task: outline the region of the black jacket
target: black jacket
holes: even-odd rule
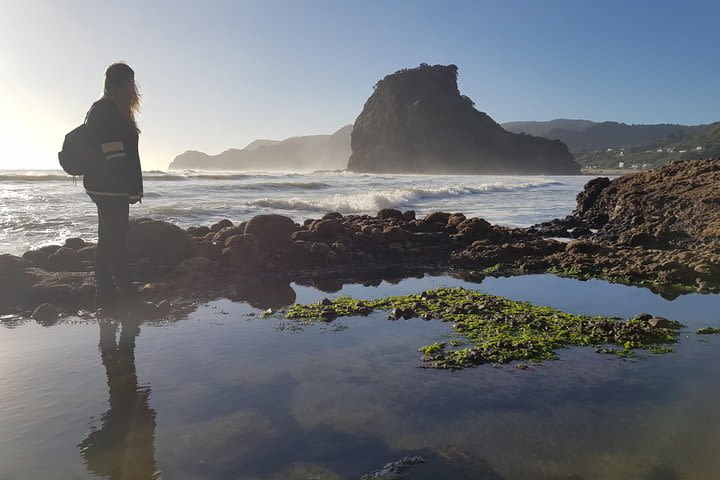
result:
[[[112,101],[105,99],[100,99],[93,104],[88,114],[86,122],[90,137],[99,147],[100,154],[96,161],[88,170],[84,176],[83,182],[86,192],[91,195],[106,196],[128,196],[131,202],[143,196],[142,174],[138,149],[139,136],[136,128],[120,111]]]

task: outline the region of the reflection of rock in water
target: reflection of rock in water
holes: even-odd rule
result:
[[[139,324],[131,322],[123,323],[119,341],[116,341],[117,323],[101,323],[100,328],[100,349],[102,361],[106,371],[109,389],[109,408],[100,418],[101,425],[99,429],[95,428],[79,445],[88,470],[93,474],[111,479],[136,480],[158,478],[160,473],[156,472],[154,452],[155,412],[149,405],[150,388],[146,386],[142,387],[138,385],[134,358],[135,338],[140,333]]]
[[[289,281],[280,279],[272,279],[253,284],[239,289],[229,296],[230,300],[237,301],[245,301],[254,308],[262,309],[283,307],[295,303],[296,299],[296,293],[290,285]]]

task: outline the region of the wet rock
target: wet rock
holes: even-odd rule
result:
[[[466,218],[464,214],[460,213],[452,213],[448,218],[447,222],[447,226],[454,227],[456,227],[461,223],[466,220]]]
[[[50,325],[56,322],[58,318],[59,311],[57,306],[53,304],[49,303],[43,303],[34,310],[31,317],[39,323],[46,325]]]
[[[225,241],[225,247],[233,249],[238,253],[245,256],[256,255],[259,253],[259,247],[257,239],[254,235],[242,233],[244,234],[234,235]]]
[[[79,257],[81,261],[85,261],[94,263],[95,257],[96,248],[93,244],[93,246],[88,246],[81,248],[77,251]]]
[[[33,264],[29,260],[8,254],[2,254],[0,257],[0,312],[6,311],[25,302],[31,290],[32,280],[25,270]]]
[[[314,230],[320,238],[328,239],[332,239],[336,238],[342,234],[344,229],[342,223],[336,219],[332,218],[330,219],[322,220],[318,222],[314,225]]]
[[[404,310],[400,308],[397,307],[392,309],[388,317],[388,319],[395,320],[402,318],[404,314]]]
[[[399,461],[388,463],[379,469],[362,476],[360,480],[400,480],[406,477],[407,470],[413,465],[424,463],[424,459],[418,455],[413,457],[405,457]]]
[[[94,288],[85,287],[87,285],[94,286],[94,278],[92,274],[87,272],[50,272],[36,268],[27,268],[26,272],[29,276],[32,283],[27,300],[30,305],[37,305],[44,303],[51,303],[64,306],[75,305],[91,301]]]
[[[39,250],[30,250],[25,252],[22,256],[22,258],[30,262],[35,266],[41,268],[45,268],[47,265],[48,256]]]
[[[156,312],[158,316],[162,317],[166,317],[171,313],[172,309],[173,306],[171,302],[167,300],[162,300],[164,301],[159,302],[156,307]]]
[[[210,231],[213,232],[218,232],[225,228],[231,227],[234,225],[233,222],[228,219],[223,219],[218,222],[214,224],[210,227]]]
[[[335,219],[339,219],[344,218],[342,214],[338,212],[328,212],[321,217],[322,220]]]
[[[66,272],[79,271],[83,271],[84,269],[81,263],[81,259],[79,255],[75,250],[66,247],[62,247],[49,257],[46,265],[49,270]]]
[[[317,236],[314,231],[306,230],[298,230],[292,234],[291,239],[294,242],[312,242],[316,240]]]
[[[330,252],[331,251],[331,247],[327,244],[318,242],[313,242],[315,243],[312,243],[310,251],[314,254],[326,254]]]
[[[271,214],[273,215],[259,215],[254,217],[248,221],[245,229],[245,233],[254,235],[257,239],[259,248],[261,252],[276,251],[288,251],[292,245],[291,236],[296,230],[295,224],[290,218],[285,216]]]
[[[384,237],[384,241],[388,243],[397,243],[402,244],[407,241],[410,237],[410,233],[396,226],[386,227],[383,231]]]
[[[386,219],[405,220],[402,212],[396,209],[389,208],[385,208],[378,211],[377,218],[382,219]]]
[[[232,226],[226,227],[216,233],[213,238],[213,242],[218,244],[225,245],[228,239],[234,236],[241,235],[245,235],[245,225],[239,225],[237,226]]]
[[[705,327],[705,328],[698,329],[696,333],[699,335],[701,335],[720,334],[720,328],[709,327]]]
[[[579,193],[576,199],[577,203],[576,212],[581,215],[591,209],[604,189],[610,185],[610,179],[606,177],[600,177],[589,181],[585,186],[582,192]]]
[[[607,249],[604,246],[593,242],[582,240],[572,240],[566,244],[565,249],[566,252],[574,253],[589,254],[598,253]]]
[[[142,297],[148,300],[158,299],[163,298],[167,298],[171,293],[171,289],[168,283],[161,282],[155,283],[147,283],[140,289],[140,293]]]
[[[482,237],[488,233],[490,229],[490,223],[481,218],[474,217],[469,219],[466,219],[457,224],[457,231],[466,238],[472,240],[476,240]]]
[[[210,227],[204,226],[198,226],[196,227],[189,227],[186,231],[192,236],[197,238],[206,237],[211,231]]]
[[[143,258],[147,258],[151,261],[173,265],[190,256],[193,250],[193,243],[192,238],[186,231],[175,225],[165,222],[144,218],[131,221],[127,236],[127,252],[129,261],[136,261]]]
[[[259,260],[259,244],[255,236],[251,234],[244,234],[231,237],[227,241],[227,247],[222,250],[222,260],[229,265],[239,268],[250,269],[254,267]]]
[[[406,222],[410,222],[411,221],[416,220],[416,212],[412,210],[408,210],[408,211],[403,212],[403,218]]]
[[[648,321],[653,318],[653,316],[649,314],[645,313],[640,313],[633,317],[634,320],[643,321]]]
[[[579,238],[588,236],[592,234],[592,232],[589,228],[581,226],[579,227],[574,228],[570,234],[572,238]]]
[[[327,306],[332,305],[332,301],[331,300],[327,298],[324,298],[318,302],[320,304],[318,305]]]
[[[451,215],[452,214],[444,212],[436,211],[438,212],[433,212],[425,216],[424,222],[429,223],[439,223],[443,225],[446,225]]]
[[[64,244],[64,247],[69,248],[76,251],[86,246],[86,242],[81,238],[77,237],[67,238]]]
[[[669,328],[673,326],[673,323],[669,320],[665,318],[661,317],[653,317],[646,321],[653,327],[660,328]]]

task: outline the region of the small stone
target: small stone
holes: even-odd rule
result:
[[[645,313],[639,313],[633,318],[634,320],[643,321],[647,321],[654,317],[652,317],[652,315]]]
[[[403,317],[404,311],[403,313],[403,309],[397,307],[392,309],[388,318],[392,320],[396,320],[402,317]]]
[[[662,317],[653,317],[648,320],[649,324],[654,327],[659,328],[668,328],[672,327],[672,322],[669,320]]]
[[[76,251],[86,246],[86,242],[81,238],[77,237],[72,237],[74,238],[68,238],[65,242],[64,247],[71,248],[71,249]]]
[[[163,317],[165,317],[169,315],[172,309],[172,304],[171,302],[167,300],[163,300],[157,304],[156,309],[158,316]]]
[[[33,311],[32,316],[33,319],[42,324],[52,324],[57,321],[58,315],[58,308],[56,305],[48,303],[44,303],[40,305]]]
[[[319,301],[319,305],[325,306],[329,306],[332,305],[332,301],[331,300],[327,298],[323,298],[323,299]]]

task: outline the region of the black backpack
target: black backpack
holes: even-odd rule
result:
[[[66,134],[61,150],[58,154],[59,162],[64,171],[70,175],[77,176],[81,176],[86,174],[90,168],[97,160],[99,153],[99,147],[92,144],[86,122]]]

